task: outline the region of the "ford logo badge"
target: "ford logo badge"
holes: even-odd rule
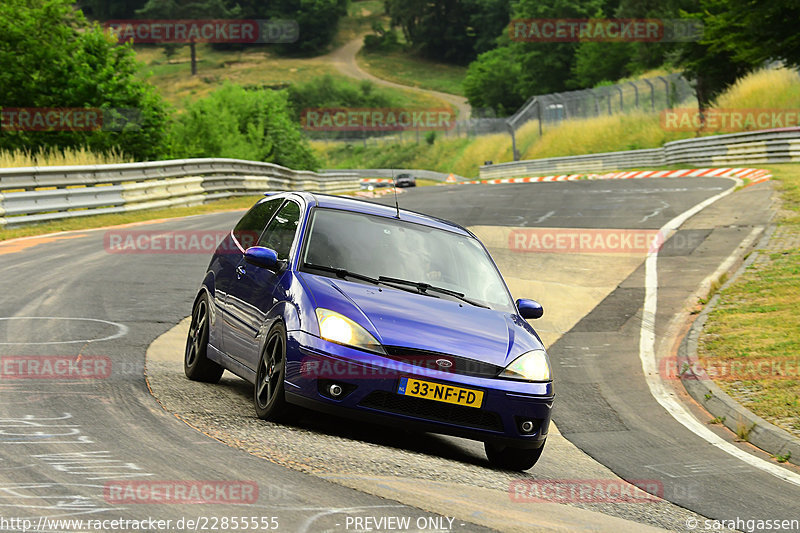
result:
[[[453,366],[453,365],[452,361],[445,359],[438,359],[435,361],[438,366],[442,368],[449,368]]]

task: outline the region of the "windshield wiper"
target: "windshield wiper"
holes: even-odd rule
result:
[[[417,288],[419,292],[424,294],[428,291],[431,291],[452,296],[473,306],[485,308],[489,309],[490,307],[468,298],[462,293],[444,288],[435,286],[424,282],[421,282],[406,280],[384,276],[379,276],[378,281],[392,283],[409,286]]]
[[[345,269],[328,266],[309,263],[304,263],[303,267],[314,269],[335,274],[338,278],[351,278],[360,280],[377,285],[381,283],[379,279],[374,278],[361,274],[351,272]]]

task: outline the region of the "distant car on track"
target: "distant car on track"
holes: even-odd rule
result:
[[[453,223],[416,213],[354,199],[306,193],[282,193],[265,197],[244,215],[215,252],[194,303],[183,365],[189,379],[217,383],[226,369],[254,384],[254,406],[260,419],[278,420],[291,415],[289,407],[294,404],[338,415],[484,441],[488,460],[498,467],[519,470],[531,468],[541,456],[549,426],[554,395],[549,361],[541,340],[525,320],[541,317],[543,308],[533,300],[514,300],[485,248],[471,232]]]
[[[403,188],[408,187],[416,187],[416,178],[412,175],[407,173],[403,173],[397,175],[395,179],[395,183],[397,187]]]

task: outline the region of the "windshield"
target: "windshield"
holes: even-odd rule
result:
[[[395,219],[351,212],[317,208],[314,213],[301,264],[335,268],[374,278],[384,277],[423,283],[461,293],[468,299],[495,309],[513,311],[513,305],[506,287],[492,261],[476,239],[455,233]],[[448,297],[441,293],[427,292],[438,297]]]

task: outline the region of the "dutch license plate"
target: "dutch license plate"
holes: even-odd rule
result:
[[[424,381],[412,378],[401,377],[397,393],[403,395],[412,396],[437,401],[477,408],[481,407],[484,393],[481,391]]]

